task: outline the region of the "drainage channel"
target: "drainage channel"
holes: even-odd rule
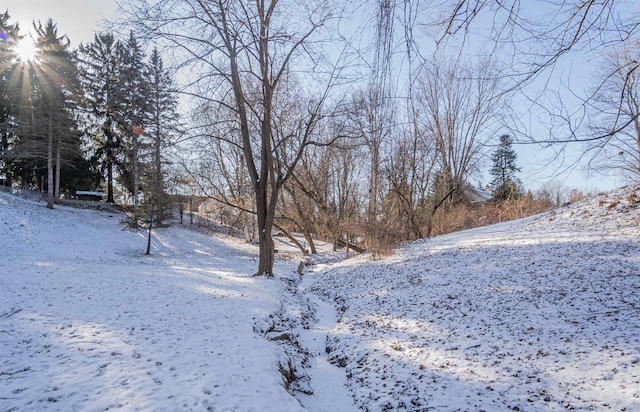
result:
[[[327,334],[333,330],[337,323],[337,314],[335,308],[330,304],[323,301],[316,295],[307,291],[313,280],[314,274],[312,270],[304,275],[299,287],[299,293],[303,294],[316,305],[317,310],[316,314],[317,322],[308,329],[300,330],[298,341],[310,354],[309,360],[311,367],[308,372],[310,377],[310,385],[313,390],[313,395],[298,394],[297,397],[303,406],[311,412],[343,412],[358,411],[346,386],[347,380],[344,369],[333,365],[327,360],[326,345]]]

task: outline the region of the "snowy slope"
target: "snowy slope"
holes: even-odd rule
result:
[[[144,234],[121,229],[120,218],[104,212],[57,207],[49,211],[43,204],[0,194],[0,370],[0,410],[38,411],[43,410],[166,410],[265,411],[302,410],[299,402],[284,389],[277,363],[286,363],[281,347],[254,332],[256,325],[262,325],[281,305],[284,281],[251,277],[256,268],[255,248],[178,228],[162,229],[155,235],[153,257],[142,255],[145,245]],[[292,268],[281,262],[279,272],[293,272]]]
[[[330,361],[343,367],[358,408],[369,411],[392,410],[536,411],[557,410],[640,410],[640,185],[635,185],[536,217],[444,236],[409,244],[387,259],[369,263],[365,257],[348,260],[317,274],[311,290],[338,306],[340,318],[336,328],[329,334]]]
[[[121,229],[120,215],[61,207],[49,211],[43,205],[0,193],[0,410],[88,410],[231,411],[474,410],[640,410],[640,189],[637,185],[536,217],[410,243],[385,260],[372,262],[365,256],[310,268],[301,281],[294,273],[296,253],[280,238],[276,279],[254,278],[256,248],[227,238],[213,237],[176,227],[155,233],[153,256],[144,256],[145,234]],[[314,394],[287,393],[279,367],[293,361],[299,381],[290,386]]]

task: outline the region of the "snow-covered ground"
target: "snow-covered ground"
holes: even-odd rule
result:
[[[278,365],[288,363],[279,345],[254,332],[280,307],[286,282],[250,276],[257,268],[255,248],[228,239],[224,240],[180,228],[161,229],[155,236],[153,256],[144,256],[145,234],[122,229],[121,216],[95,211],[58,207],[49,211],[43,204],[0,193],[0,390],[0,411],[81,410],[165,410],[264,411],[303,410],[298,401],[284,389]],[[296,262],[279,262],[278,272],[292,273]]]
[[[372,262],[367,255],[332,264],[329,256],[314,257],[319,264],[306,270],[301,280],[295,273],[299,256],[281,237],[277,241],[280,250],[275,280],[251,276],[256,268],[256,248],[226,237],[211,236],[174,226],[156,231],[152,256],[144,256],[145,234],[122,229],[119,214],[59,207],[50,211],[42,204],[0,193],[0,411],[62,410],[272,411],[435,410],[640,410],[640,184],[540,216],[411,243],[385,259]],[[297,380],[289,385],[284,378],[293,366]]]
[[[367,263],[364,258],[348,260],[319,275],[311,289],[339,305],[340,319],[330,336],[331,361],[343,366],[358,407],[368,411],[391,410],[535,411],[546,410],[640,410],[640,184],[539,216],[412,243],[385,260]]]

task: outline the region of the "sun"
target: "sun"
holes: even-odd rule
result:
[[[25,37],[18,42],[16,46],[16,52],[19,60],[23,62],[34,60],[36,55],[37,50],[35,45],[31,39]]]

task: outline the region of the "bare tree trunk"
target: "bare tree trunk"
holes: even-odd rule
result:
[[[138,137],[135,131],[132,135],[132,157],[133,179],[133,205],[136,209],[139,204],[139,175],[138,152]]]
[[[49,112],[48,127],[47,152],[47,164],[48,186],[48,193],[47,208],[52,209],[54,204],[54,181],[53,158],[53,124],[52,111]]]
[[[193,199],[191,196],[189,199],[189,209],[190,225],[193,225],[194,218],[193,209]]]
[[[427,221],[427,226],[425,235],[427,238],[431,237],[433,222],[433,218],[435,214],[442,204],[451,196],[452,196],[457,189],[455,186],[454,188],[449,191],[439,202],[434,204],[434,206],[431,211]]]
[[[0,148],[3,154],[6,154],[6,152],[9,146],[8,139],[8,135],[7,131],[3,131],[0,140]],[[7,186],[10,187],[12,186],[12,173],[9,173],[6,169],[1,172],[5,172],[6,181],[5,179],[5,181]]]
[[[303,245],[285,229],[282,227],[276,224],[274,224],[277,230],[281,231],[296,247],[300,249],[303,254],[303,255],[307,255],[307,252]]]
[[[108,160],[107,171],[107,203],[115,203],[114,199],[113,182],[113,164],[112,160]]]
[[[62,144],[61,139],[62,140],[59,136],[56,149],[56,155],[55,178],[55,182],[54,201],[59,203],[60,197],[60,187],[61,165],[61,146]]]
[[[378,189],[380,164],[379,153],[380,148],[376,141],[371,146],[371,162],[369,194],[369,198],[368,215],[370,223],[374,223],[376,219],[377,207],[377,199],[379,188]]]
[[[314,242],[313,238],[310,233],[307,232],[309,231],[304,231],[304,235],[307,242],[309,246],[311,255],[312,254],[317,254],[317,249]]]
[[[346,259],[350,258],[349,257],[349,252],[350,242],[349,235],[347,232],[346,239],[346,243],[345,247],[346,253]]]
[[[253,217],[244,212],[240,212],[239,218],[242,226],[242,230],[244,235],[244,239],[245,243],[251,243],[254,239],[253,221]]]
[[[306,240],[309,245],[312,254],[317,254],[316,248],[311,235],[311,223],[308,215],[306,215],[299,200],[297,191],[291,186],[287,185],[283,187],[287,193],[289,193],[290,197],[295,209],[296,215],[296,224],[301,230]]]
[[[271,212],[268,208],[266,196],[266,190],[258,191],[256,198],[258,227],[259,259],[258,269],[256,275],[273,276],[273,266],[275,249],[272,236],[272,232],[273,218],[270,216]],[[261,196],[263,192],[265,196]]]
[[[149,219],[149,223],[147,241],[147,245],[145,254],[149,255],[150,254],[151,242],[151,238],[153,223],[153,213],[151,213]]]

